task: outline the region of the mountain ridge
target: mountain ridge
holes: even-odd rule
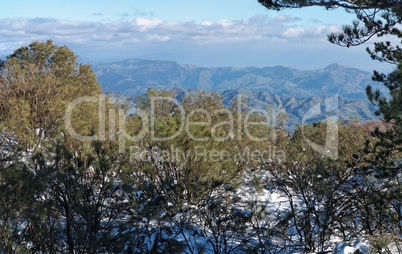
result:
[[[119,62],[92,64],[93,69],[97,75],[102,88],[107,89],[112,92],[121,92],[125,94],[135,93],[139,91],[146,92],[147,88],[175,87],[179,86],[186,89],[198,89],[214,91],[234,90],[243,88],[269,91],[274,94],[304,97],[323,96],[337,93],[344,97],[365,98],[365,89],[368,84],[373,84],[370,73],[354,68],[347,67],[336,64],[332,64],[322,69],[303,71],[288,67],[281,66],[267,67],[246,67],[242,68],[236,67],[201,67],[194,65],[182,65],[172,61],[161,61],[141,59],[127,59]]]
[[[239,94],[247,97],[251,105],[257,108],[262,108],[267,105],[271,105],[286,112],[294,124],[299,123],[302,117],[314,103],[318,103],[326,97],[335,95],[339,97],[338,113],[341,119],[354,118],[364,121],[378,118],[374,114],[374,106],[367,100],[365,91],[368,84],[384,92],[382,85],[371,80],[371,73],[354,68],[344,66],[334,63],[320,69],[304,71],[278,65],[271,67],[202,67],[194,65],[182,64],[172,61],[162,61],[142,59],[127,59],[119,62],[92,64],[93,69],[104,91],[129,97],[135,97],[145,93],[149,88],[158,89],[169,89],[178,88],[186,90],[203,90],[220,93],[226,102]]]

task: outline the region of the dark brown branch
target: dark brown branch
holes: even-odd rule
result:
[[[382,10],[392,8],[398,8],[402,7],[402,1],[398,0],[392,1],[393,0],[379,1],[358,0],[342,1],[325,0],[319,1],[312,1],[300,0],[296,1],[282,0],[258,0],[262,5],[269,9],[273,9],[278,10],[282,9],[295,8],[309,7],[316,6],[324,7],[328,9],[343,8],[350,10],[356,10],[373,9],[377,8]]]

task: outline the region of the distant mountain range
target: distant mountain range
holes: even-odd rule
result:
[[[240,95],[248,99],[250,106],[263,109],[267,107],[285,111],[288,116],[288,127],[292,129],[298,124],[312,107],[325,101],[325,99],[336,95],[338,104],[336,113],[341,119],[356,118],[363,121],[376,118],[373,105],[366,98],[365,90],[367,85],[371,85],[385,91],[381,85],[371,80],[372,74],[358,69],[332,64],[322,69],[307,71],[302,71],[291,68],[280,66],[260,68],[254,67],[239,68],[227,67],[208,68],[191,65],[183,65],[170,61],[160,61],[137,59],[132,59],[119,62],[96,64],[91,64],[104,91],[131,97],[146,93],[148,88],[165,89],[180,88],[186,90],[193,90],[197,89],[220,92],[226,102]],[[326,116],[324,107],[321,115],[310,119],[310,121],[321,119]]]

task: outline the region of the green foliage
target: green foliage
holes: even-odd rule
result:
[[[81,65],[76,62],[77,56],[65,46],[56,46],[50,40],[45,43],[33,42],[29,46],[19,48],[1,64],[0,93],[2,98],[0,116],[0,127],[5,134],[13,136],[24,150],[34,149],[38,148],[43,140],[57,137],[63,129],[66,106],[75,99],[84,96],[100,95],[100,87],[97,82],[95,75],[89,66]],[[76,121],[88,120],[88,112],[94,112],[86,107],[75,112],[81,117],[75,117]],[[88,129],[83,132],[88,133]],[[82,117],[83,113],[86,117]]]
[[[371,87],[367,87],[367,93],[370,101],[376,105],[377,109],[376,113],[381,116],[387,125],[387,129],[384,131],[377,130],[372,134],[379,139],[374,151],[377,155],[376,160],[377,158],[376,166],[382,168],[386,175],[389,174],[396,175],[400,170],[401,166],[400,164],[402,152],[402,90],[401,86],[402,74],[402,55],[400,47],[392,48],[389,43],[383,44],[377,43],[374,52],[371,52],[372,56],[377,59],[392,62],[398,65],[396,69],[387,75],[375,72],[373,79],[383,83],[389,90],[390,96],[381,95],[378,90],[374,91]]]
[[[387,250],[391,242],[397,243],[402,221],[400,173],[400,149],[401,121],[400,68],[388,75],[379,75],[375,77],[390,89],[391,97],[386,98],[368,89],[370,100],[378,105],[378,111],[387,123],[385,131],[378,130],[372,137],[365,123],[339,122],[337,130],[339,157],[336,161],[326,157],[309,146],[308,140],[321,145],[328,143],[327,124],[322,122],[300,126],[291,137],[284,130],[286,115],[267,115],[252,110],[244,99],[233,101],[230,108],[226,108],[219,94],[200,91],[185,92],[150,90],[136,101],[137,111],[130,115],[124,114],[129,108],[102,94],[90,67],[77,64],[76,57],[68,48],[55,46],[50,41],[46,43],[35,42],[19,49],[2,64],[0,83],[0,192],[4,194],[0,199],[0,250],[6,253],[170,253],[211,251],[215,253],[270,253],[327,251],[333,238],[345,240],[367,236],[373,240],[372,246]],[[97,135],[98,139],[90,142],[77,140],[66,128],[64,118],[67,105],[81,96],[93,96],[94,100],[82,103],[73,110],[71,124],[80,135]],[[397,49],[378,44],[374,55],[390,61],[400,61]],[[273,211],[270,201],[255,198],[261,193],[267,194],[270,190],[281,197],[280,206]],[[103,112],[109,116],[103,119],[98,115]],[[102,136],[100,132],[103,127],[108,136]],[[394,172],[385,177],[381,172]]]
[[[338,139],[339,157],[336,161],[325,157],[311,148],[306,141],[306,138],[312,140],[316,143],[324,145],[326,141],[326,125],[320,122],[311,125],[301,126],[295,131],[291,140],[287,142],[285,150],[288,160],[281,163],[264,163],[261,169],[268,170],[270,177],[266,183],[286,198],[289,207],[282,217],[282,226],[286,229],[281,233],[294,238],[294,242],[298,242],[304,251],[308,252],[325,251],[331,238],[336,237],[346,238],[355,236],[353,230],[349,230],[353,219],[349,211],[349,201],[355,199],[347,193],[355,177],[354,169],[358,164],[357,156],[359,157],[364,146],[364,127],[354,124],[338,123]]]
[[[374,249],[381,253],[383,249],[387,249],[392,241],[397,247],[401,244],[398,236],[402,232],[400,225],[401,198],[402,140],[402,51],[399,45],[393,45],[390,41],[374,42],[374,49],[366,49],[373,60],[393,64],[397,67],[388,74],[374,72],[373,80],[380,82],[388,89],[389,95],[381,94],[379,90],[375,90],[369,85],[366,92],[370,101],[376,106],[376,114],[381,116],[385,126],[382,130],[378,128],[372,132],[372,137],[367,139],[366,146],[363,151],[358,153],[356,157],[362,162],[353,181],[354,190],[353,194],[355,201],[352,206],[362,223],[362,230],[375,239],[372,243]],[[330,34],[328,38],[331,43],[347,47],[359,45],[375,37],[391,36],[400,41],[402,34],[400,27],[402,20],[401,1],[286,1],[270,1],[259,0],[264,6],[270,9],[297,8],[312,6],[325,6],[327,9],[341,7],[356,14],[357,21],[350,25],[344,26],[342,32]],[[385,234],[396,237],[381,237]]]

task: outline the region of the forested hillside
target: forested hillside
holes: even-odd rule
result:
[[[1,64],[0,99],[0,251],[6,253],[294,253],[346,252],[347,248],[362,252],[401,252],[402,196],[400,166],[400,113],[396,97],[381,102],[379,109],[386,121],[359,122],[338,120],[327,114],[328,121],[299,125],[291,135],[285,128],[286,116],[257,109],[251,102],[235,96],[227,97],[216,92],[195,90],[182,94],[176,89],[149,89],[132,103],[102,93],[94,72],[90,66],[77,63],[77,56],[65,46],[58,46],[49,42],[34,42],[18,49]],[[255,96],[268,106],[267,93],[256,91]],[[284,106],[297,108],[298,100],[280,101]],[[332,99],[328,97],[323,104],[331,108]],[[381,99],[367,89],[373,101]]]
[[[145,94],[148,88],[159,89],[171,89],[179,87],[185,89],[198,89],[213,92],[222,92],[226,90],[247,90],[262,91],[280,96],[299,97],[307,98],[329,96],[335,94],[348,98],[365,99],[366,95],[365,90],[367,85],[371,84],[378,88],[383,89],[380,84],[372,81],[370,73],[336,64],[330,65],[322,69],[306,71],[301,71],[288,67],[279,66],[262,68],[252,67],[243,68],[225,67],[208,68],[191,65],[182,65],[169,61],[158,61],[139,59],[130,59],[119,62],[98,64],[90,64],[96,74],[103,89],[115,93],[121,93],[128,96],[141,94]]]
[[[280,66],[261,68],[252,67],[246,68],[234,68],[230,67],[210,68],[199,67],[191,65],[180,65],[174,62],[133,59],[120,62],[99,64],[91,64],[97,76],[103,91],[134,98],[139,95],[145,95],[148,88],[165,90],[167,89],[198,90],[220,93],[223,97],[226,106],[230,105],[230,101],[240,96],[247,100],[255,108],[265,110],[269,108],[278,112],[282,111],[286,113],[288,120],[286,126],[288,131],[292,131],[303,122],[303,117],[312,106],[322,103],[326,97],[338,96],[338,109],[337,114],[341,120],[355,119],[362,121],[378,119],[374,112],[374,105],[367,100],[365,90],[368,84],[384,92],[385,90],[379,83],[371,80],[371,74],[363,71],[334,64],[322,69],[309,71],[300,71],[290,68]],[[309,123],[325,119],[325,115],[320,115],[308,120]]]

